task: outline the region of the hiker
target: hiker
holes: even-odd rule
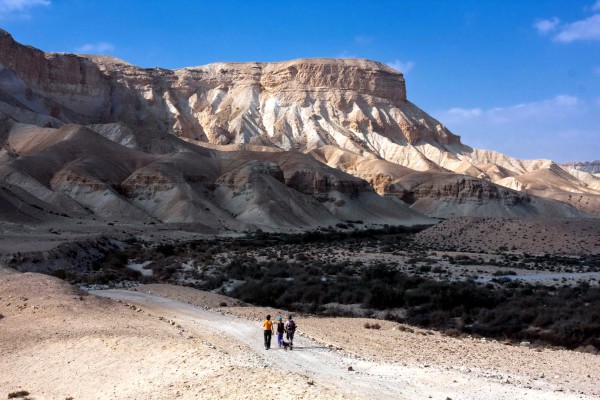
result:
[[[266,350],[270,349],[272,333],[273,333],[273,323],[271,320],[271,315],[266,315],[266,319],[263,323],[264,339],[264,345]]]
[[[296,329],[296,325],[292,315],[288,315],[288,321],[286,321],[284,329],[285,329],[287,340],[288,338],[290,350],[292,350],[293,346],[293,342],[294,334]]]
[[[282,347],[283,343],[283,336],[285,329],[285,325],[282,320],[282,318],[280,315],[278,318],[277,329],[276,327],[278,346],[281,347]]]

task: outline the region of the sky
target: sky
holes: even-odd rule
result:
[[[600,160],[600,0],[395,0],[321,0],[273,1],[251,0],[210,1],[196,0],[0,0],[0,27],[12,34],[16,41],[50,52],[109,54],[142,67],[161,67],[171,69],[223,61],[279,61],[312,57],[365,58],[383,62],[404,73],[409,100],[444,124],[468,146],[496,151],[522,159],[546,158],[559,162]]]

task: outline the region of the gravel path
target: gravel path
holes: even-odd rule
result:
[[[579,394],[559,392],[546,388],[525,388],[512,385],[508,382],[502,384],[468,372],[463,373],[437,365],[425,365],[418,368],[387,363],[361,360],[345,353],[325,346],[301,335],[296,335],[294,351],[286,351],[275,347],[268,351],[263,348],[260,321],[250,321],[212,310],[194,306],[175,300],[139,292],[123,290],[104,290],[91,292],[97,295],[134,304],[144,310],[181,324],[189,332],[214,332],[215,341],[229,343],[233,346],[242,346],[250,352],[254,361],[274,370],[299,374],[305,376],[309,385],[316,380],[351,398],[390,399],[419,399],[423,398],[450,399],[590,399],[597,398]]]

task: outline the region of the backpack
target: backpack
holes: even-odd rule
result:
[[[287,323],[287,328],[288,332],[294,332],[296,328],[296,325],[294,321],[293,320],[289,320]]]

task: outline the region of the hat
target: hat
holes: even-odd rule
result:
[[[281,315],[280,317],[279,315],[278,320],[281,321],[282,319]]]

